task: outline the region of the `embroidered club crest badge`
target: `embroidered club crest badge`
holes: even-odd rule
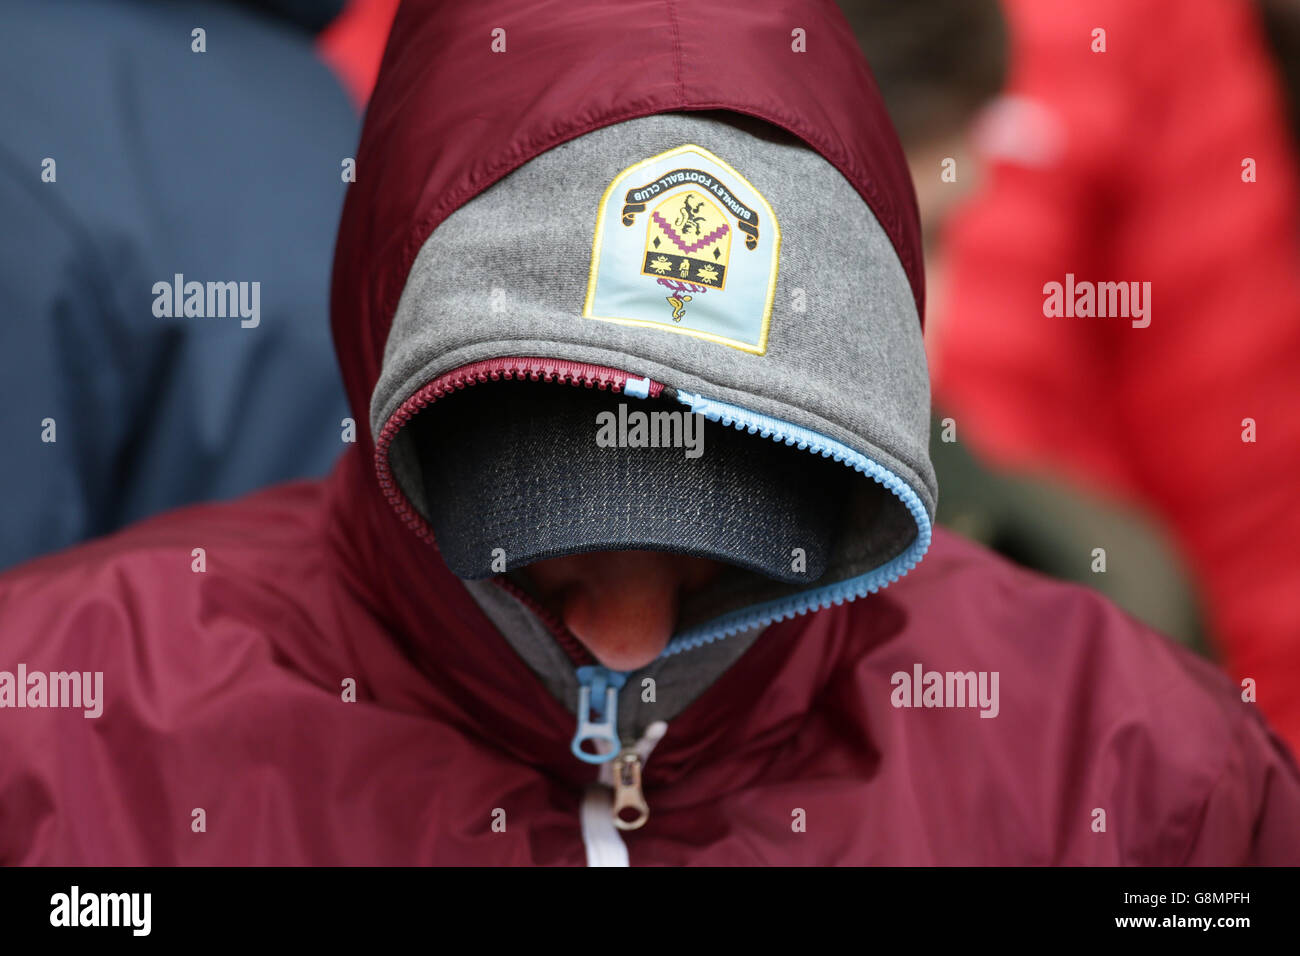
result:
[[[600,200],[583,317],[682,333],[762,355],[766,351],[779,257],[780,233],[776,218],[765,198],[737,171],[714,154],[692,143],[633,164],[614,178]]]

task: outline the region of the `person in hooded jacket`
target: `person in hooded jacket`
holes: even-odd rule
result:
[[[932,525],[937,490],[927,456],[928,384],[922,345],[923,286],[916,206],[899,145],[849,27],[833,4],[698,4],[650,6],[571,2],[402,5],[372,98],[336,248],[332,309],[336,346],[360,433],[329,477],[176,512],[0,576],[0,661],[23,666],[25,705],[0,694],[0,864],[1231,864],[1300,862],[1300,772],[1257,712],[1221,673],[1084,590],[1022,570]]]

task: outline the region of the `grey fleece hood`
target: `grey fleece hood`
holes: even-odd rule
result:
[[[541,153],[448,215],[419,250],[399,300],[370,407],[374,435],[428,383],[478,362],[523,358],[587,364],[621,372],[625,396],[666,395],[721,426],[747,430],[755,442],[778,441],[840,463],[855,473],[843,512],[844,527],[818,580],[784,584],[736,567],[682,607],[678,632],[652,667],[663,684],[682,686],[682,707],[770,623],[879,590],[912,568],[928,547],[938,488],[928,454],[929,384],[915,299],[897,253],[872,211],[851,184],[815,150],[776,127],[735,114],[654,114],[603,127]],[[469,590],[534,669],[571,708],[576,680],[549,637],[501,589],[478,583]],[[688,193],[692,208],[729,222],[730,247],[681,242],[658,228]],[[410,428],[396,433],[387,449],[390,474],[417,511],[427,516],[426,491]],[[715,643],[708,668],[699,654],[674,677],[670,659]],[[442,413],[473,393],[468,388],[440,399]]]

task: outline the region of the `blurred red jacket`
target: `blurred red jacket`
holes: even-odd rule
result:
[[[1010,105],[984,135],[996,159],[986,192],[956,219],[946,239],[950,273],[946,309],[931,322],[936,398],[976,447],[1002,466],[1047,468],[1153,508],[1171,528],[1204,588],[1210,625],[1235,676],[1256,680],[1259,705],[1293,745],[1300,748],[1300,482],[1300,245],[1297,241],[1297,155],[1288,136],[1273,70],[1252,7],[1245,0],[1043,3],[1032,0],[1006,0],[1014,37]],[[1065,281],[1068,272],[1078,281],[1151,282],[1150,326],[1140,329],[1124,318],[1047,317],[1044,284]],[[1093,52],[1097,29],[1105,30],[1105,52]]]
[[[400,0],[349,0],[343,11],[318,38],[317,47],[321,56],[336,73],[356,104],[364,108],[374,87],[391,24]]]

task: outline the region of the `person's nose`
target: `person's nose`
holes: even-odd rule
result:
[[[562,612],[564,623],[604,666],[614,670],[631,671],[647,665],[659,655],[671,637],[676,623],[680,583],[668,555],[649,553],[634,553],[636,557],[608,555],[605,560],[594,562],[587,572],[566,594]]]

